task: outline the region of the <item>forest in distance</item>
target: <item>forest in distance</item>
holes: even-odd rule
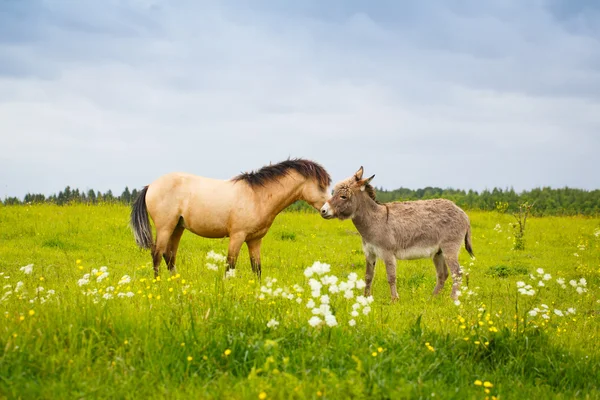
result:
[[[399,188],[394,190],[376,189],[378,200],[383,203],[394,201],[400,201],[442,198],[451,200],[463,209],[470,210],[490,211],[500,209],[507,212],[516,212],[522,203],[535,204],[530,213],[537,216],[564,215],[577,215],[596,216],[600,215],[600,190],[587,190],[572,188],[552,188],[548,187],[536,188],[518,193],[513,188],[505,189],[495,188],[491,190],[484,190],[480,192],[472,190],[443,189],[438,187],[428,187],[421,189]],[[91,189],[87,190],[73,189],[68,186],[57,194],[47,196],[43,194],[26,194],[22,200],[16,197],[8,197],[0,202],[4,205],[37,204],[45,203],[64,205],[75,203],[82,204],[115,203],[130,204],[137,196],[139,190],[126,187],[120,195],[115,194],[110,190],[104,193]],[[288,211],[312,211],[311,207],[304,202],[299,201],[288,207]]]

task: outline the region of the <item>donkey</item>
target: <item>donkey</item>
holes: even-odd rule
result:
[[[351,219],[362,238],[363,250],[366,257],[365,296],[370,296],[376,259],[381,258],[385,264],[392,301],[398,300],[396,285],[396,259],[409,260],[413,259],[432,258],[437,271],[437,283],[432,294],[437,295],[442,289],[448,276],[448,267],[452,274],[453,282],[451,296],[455,301],[462,281],[462,272],[457,258],[463,241],[468,252],[473,257],[470,222],[465,212],[449,200],[439,199],[399,202],[381,204],[376,200],[375,189],[369,184],[375,175],[363,180],[363,166],[353,176],[336,184],[332,196],[321,209],[321,217],[326,218]]]
[[[151,249],[155,276],[159,275],[159,266],[163,257],[171,273],[175,273],[175,263],[179,242],[185,229],[205,238],[218,238],[229,237],[227,270],[234,268],[241,246],[245,242],[249,250],[252,269],[260,277],[261,272],[260,251],[261,241],[280,212],[295,201],[304,200],[318,210],[330,196],[328,188],[332,181],[326,170],[317,163],[302,159],[289,159],[280,163],[263,167],[256,172],[243,173],[229,180],[219,180],[182,173],[173,173],[162,176],[141,190],[132,207],[130,224],[137,244],[142,248]],[[156,242],[153,242],[149,214],[153,221],[156,229]]]

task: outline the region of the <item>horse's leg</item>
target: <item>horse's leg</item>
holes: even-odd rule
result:
[[[390,288],[391,294],[391,298],[392,302],[398,300],[398,295],[396,287],[396,259],[395,254],[391,253],[390,254],[386,254],[383,260],[386,266],[387,277]]]
[[[448,268],[444,259],[444,257],[441,251],[440,251],[433,256],[433,261],[436,268],[437,276],[437,283],[433,292],[433,295],[437,295],[443,288],[447,279],[448,275]]]
[[[262,238],[250,240],[246,242],[248,247],[252,269],[257,275],[260,280],[261,276],[261,268],[260,249]]]
[[[172,233],[174,232],[175,228],[178,224],[179,219],[175,219],[170,221],[170,223],[164,223],[164,220],[159,222],[157,221],[155,222],[157,238],[152,250],[153,264],[155,278],[158,277],[160,264],[164,254],[166,253]]]
[[[443,249],[443,256],[446,263],[449,269],[453,280],[451,297],[454,301],[458,298],[457,291],[459,291],[462,285],[462,271],[458,259],[458,251],[460,247],[453,246],[449,249]]]
[[[163,256],[169,270],[172,274],[176,274],[176,266],[175,264],[177,252],[180,240],[185,229],[181,223],[177,225],[174,231],[171,235],[165,254]]]
[[[229,244],[227,262],[228,262],[227,271],[231,269],[235,269],[236,264],[240,249],[245,240],[246,235],[242,231],[242,233],[231,234]]]

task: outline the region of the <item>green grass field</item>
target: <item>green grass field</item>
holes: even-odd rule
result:
[[[262,245],[263,282],[253,276],[245,246],[233,278],[223,279],[224,269],[211,270],[210,250],[225,255],[228,240],[211,240],[184,233],[178,257],[178,275],[170,277],[163,262],[160,281],[154,281],[148,252],[138,251],[128,227],[129,208],[118,205],[86,206],[36,206],[0,207],[0,398],[225,398],[229,399],[422,398],[493,399],[600,398],[600,296],[600,219],[547,217],[529,219],[525,251],[512,251],[512,216],[495,213],[470,213],[476,260],[471,260],[463,248],[460,264],[469,271],[469,288],[462,291],[459,306],[450,300],[450,278],[442,295],[431,299],[436,270],[430,260],[398,261],[399,302],[391,304],[384,266],[377,262],[373,303],[359,306],[357,318],[351,315],[360,289],[348,300],[343,292],[328,294],[337,326],[311,325],[312,309],[305,306],[313,296],[304,271],[318,261],[328,264],[339,282],[353,280],[352,271],[364,279],[364,263],[360,238],[350,221],[325,221],[316,214],[286,213],[279,215]],[[533,296],[518,293],[517,282],[533,285]],[[320,294],[329,293],[325,284]]]

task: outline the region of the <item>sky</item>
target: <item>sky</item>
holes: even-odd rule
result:
[[[362,165],[367,175],[376,174],[373,185],[387,189],[437,187],[479,190],[512,187],[518,191],[544,186],[600,189],[600,3],[595,0],[429,0],[410,2],[390,0],[219,1],[89,0],[0,0],[0,198],[36,193],[54,194],[66,187],[121,192],[124,187],[140,188],[162,175],[176,170],[221,179],[290,158],[301,157],[320,162],[336,182],[350,176]]]

